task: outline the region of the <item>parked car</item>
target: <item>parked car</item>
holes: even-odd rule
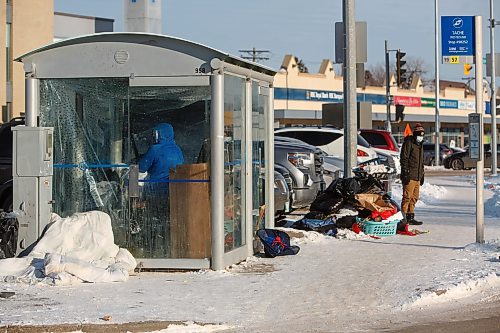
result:
[[[425,143],[423,144],[424,152],[424,165],[428,165],[428,166],[436,164],[435,163],[435,144],[433,143]],[[453,150],[449,148],[446,144],[440,144],[440,160],[442,161],[449,155],[453,154]]]
[[[282,215],[290,211],[292,198],[292,194],[293,182],[289,172],[287,169],[279,165],[275,164],[274,166],[275,174],[275,216]],[[282,186],[278,185],[277,181],[279,178],[278,182],[283,181],[285,182],[286,190],[286,200],[282,199],[283,193]],[[276,174],[277,171],[281,177],[278,177]],[[277,188],[280,193],[277,195]]]
[[[299,208],[309,205],[314,199],[319,191],[325,189],[325,184],[323,176],[323,157],[324,153],[319,149],[301,141],[288,138],[275,136],[274,154],[275,160],[275,165],[285,168],[289,173],[292,183],[290,208]]]
[[[13,139],[12,128],[19,125],[24,125],[25,122],[23,116],[18,118],[14,118],[10,121],[1,125],[0,126],[0,209],[7,211],[12,211],[13,199],[12,165],[12,151]]]
[[[395,139],[391,133],[387,131],[378,129],[360,129],[359,132],[362,137],[374,148],[378,148],[380,149],[392,151],[399,154],[400,150],[397,143]]]
[[[467,169],[471,169],[476,167],[476,160],[472,160],[469,156],[469,150],[467,146],[465,150],[466,151],[454,153],[447,156],[443,161],[443,165],[446,169],[461,170]],[[489,168],[491,165],[491,148],[490,144],[484,144],[484,167]],[[500,148],[500,144],[497,148],[497,167],[500,167]]]
[[[297,139],[319,148],[331,156],[342,157],[343,159],[344,151],[344,134],[343,130],[330,126],[305,126],[301,127],[290,127],[280,128],[275,130],[275,137],[278,136],[287,137]],[[357,134],[357,159],[358,163],[365,163],[371,160],[377,159],[377,155],[375,151],[369,147],[370,145],[361,135]]]
[[[279,172],[275,170],[274,173],[274,212],[275,216],[279,216],[283,214],[288,211],[289,207],[290,194],[288,186],[286,180],[283,175]]]
[[[374,129],[360,129],[359,132],[362,137],[371,145],[371,148],[377,152],[380,162],[396,170],[396,174],[400,174],[401,170],[400,161],[400,150],[396,141],[393,136],[390,132],[384,130]]]

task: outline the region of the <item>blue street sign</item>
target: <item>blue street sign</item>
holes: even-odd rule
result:
[[[475,32],[474,16],[441,16],[441,23],[442,56],[475,56],[475,44],[474,40]]]

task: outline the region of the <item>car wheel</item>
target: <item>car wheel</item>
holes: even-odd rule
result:
[[[453,170],[463,170],[464,168],[464,163],[460,158],[459,160],[458,158],[451,161],[451,166]]]

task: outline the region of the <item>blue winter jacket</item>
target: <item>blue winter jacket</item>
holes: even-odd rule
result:
[[[148,179],[155,180],[161,180],[168,179],[170,169],[174,169],[178,165],[184,163],[184,157],[179,147],[175,142],[173,128],[169,123],[161,123],[154,127],[154,130],[158,131],[158,143],[151,145],[145,155],[139,160],[139,172],[148,172]]]

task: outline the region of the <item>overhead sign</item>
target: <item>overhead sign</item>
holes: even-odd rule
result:
[[[474,42],[475,31],[474,16],[442,16],[441,21],[442,58],[442,64],[449,64],[475,63],[474,59],[475,51],[475,40]]]

